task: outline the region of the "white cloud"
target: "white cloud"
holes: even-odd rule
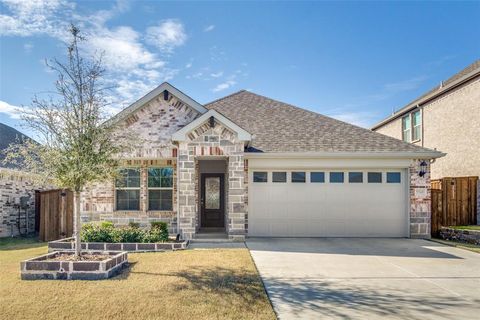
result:
[[[193,64],[190,62],[186,64],[185,67],[187,69],[191,68]]]
[[[13,119],[20,119],[21,111],[21,107],[15,106],[8,103],[0,100],[0,113],[3,113]]]
[[[215,25],[210,25],[206,27],[202,30],[205,32],[209,32],[215,29]]]
[[[375,120],[376,119],[376,115],[368,112],[353,112],[347,111],[345,112],[329,114],[327,115],[333,118],[365,128],[369,128]]]
[[[214,92],[217,92],[225,90],[235,85],[236,83],[236,81],[234,80],[228,80],[224,82],[220,84],[219,84],[211,90]]]
[[[161,22],[158,26],[154,26],[147,28],[146,33],[145,39],[148,44],[155,46],[165,53],[171,53],[175,47],[181,46],[186,42],[187,38],[183,24],[179,21],[174,19],[169,19]]]
[[[210,76],[214,78],[218,78],[223,76],[224,72],[222,71],[215,73],[211,73]]]
[[[30,1],[2,0],[3,5],[7,8],[10,14],[0,14],[0,35],[11,36],[20,36],[24,37],[41,34],[46,34],[56,38],[64,39],[66,29],[68,25],[68,20],[62,19],[58,19],[59,16],[66,16],[70,15],[75,6],[74,2],[69,2],[65,0],[40,0]]]
[[[391,83],[384,85],[384,89],[389,93],[393,94],[401,92],[408,91],[418,88],[427,78],[426,76],[420,76],[397,82]]]

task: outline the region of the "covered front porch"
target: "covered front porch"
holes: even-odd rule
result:
[[[247,171],[244,158],[244,146],[251,139],[248,133],[214,111],[210,111],[176,133],[173,137],[178,146],[177,164],[178,180],[178,228],[182,238],[190,240],[214,235],[219,238],[223,235],[230,240],[244,241],[246,235],[247,223]]]

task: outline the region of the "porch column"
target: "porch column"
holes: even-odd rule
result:
[[[184,240],[185,239],[190,241],[195,233],[195,218],[196,214],[195,191],[195,163],[193,151],[186,143],[180,143],[178,151],[178,167],[179,183],[178,187],[179,197],[179,222],[178,220],[180,232]]]
[[[427,164],[427,169],[424,176],[420,177],[419,173],[421,169],[420,164],[423,160],[414,160],[408,172],[410,180],[410,218],[410,238],[431,239],[431,202],[430,167],[429,160],[424,160]]]
[[[237,144],[235,152],[230,153],[228,160],[228,229],[227,231],[230,239],[242,241],[245,239],[246,232],[245,228],[246,204],[245,205],[246,195],[244,165],[243,144]]]

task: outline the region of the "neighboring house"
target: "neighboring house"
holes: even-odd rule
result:
[[[447,177],[480,176],[480,59],[427,93],[407,105],[373,127],[372,130],[423,147],[440,150],[446,153],[445,157],[436,160],[431,166],[431,178],[436,179]]]
[[[225,232],[231,240],[241,240],[248,236],[403,237],[430,238],[430,193],[429,160],[444,156],[441,152],[414,145],[309,111],[246,91],[241,91],[204,105],[198,103],[168,83],[164,83],[111,119],[108,124],[116,127],[119,135],[136,135],[138,143],[130,154],[126,154],[120,179],[90,186],[82,195],[82,221],[109,220],[121,226],[135,221],[147,226],[150,221],[159,220],[168,222],[172,233],[179,233],[184,239],[193,239],[201,232],[215,230]]]

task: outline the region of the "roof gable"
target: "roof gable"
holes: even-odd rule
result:
[[[130,115],[134,113],[138,110],[157,97],[162,94],[166,91],[174,96],[185,104],[192,108],[196,111],[201,114],[209,111],[203,106],[179,90],[167,82],[165,82],[160,85],[129,106],[107,121],[106,124],[110,125],[118,122],[126,118]]]
[[[190,132],[201,126],[211,118],[219,122],[224,126],[228,128],[237,134],[238,140],[243,141],[251,141],[251,134],[241,127],[236,124],[226,117],[218,112],[214,110],[210,110],[199,117],[172,135],[172,141],[185,141],[189,140],[188,135]]]

